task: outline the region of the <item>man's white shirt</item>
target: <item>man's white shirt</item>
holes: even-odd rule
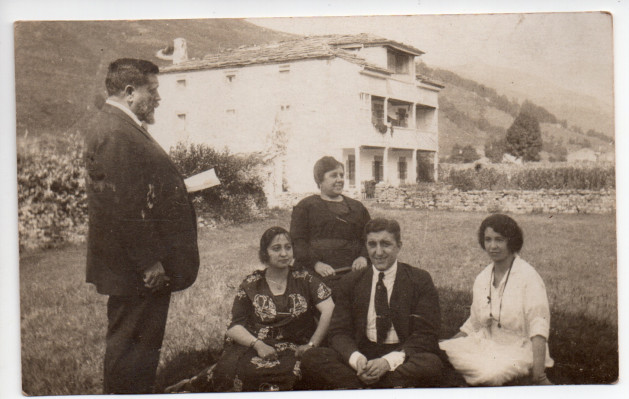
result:
[[[379,276],[381,271],[372,266],[373,272],[370,299],[367,318],[366,333],[367,338],[373,342],[377,342],[376,316],[375,305],[375,291]],[[387,299],[389,303],[393,289],[397,270],[398,263],[397,259],[392,266],[384,272],[383,282],[387,290]],[[394,351],[382,356],[389,364],[391,372],[404,362],[406,354],[402,351]],[[391,327],[383,344],[395,344],[399,343],[399,338],[392,324]],[[361,353],[355,350],[349,358],[349,364],[355,370],[357,370],[357,363],[360,358],[367,358]]]

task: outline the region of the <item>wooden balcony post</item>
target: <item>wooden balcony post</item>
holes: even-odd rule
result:
[[[358,190],[359,194],[362,191],[363,187],[362,188],[361,168],[360,147],[361,146],[357,146],[354,148],[355,162],[355,185]]]
[[[389,169],[388,156],[389,148],[385,146],[384,150],[383,159],[383,181],[385,184],[389,184]]]
[[[417,182],[417,168],[418,164],[417,163],[417,149],[413,149],[412,152],[412,156],[411,161],[410,170],[408,173],[410,182],[413,184]]]

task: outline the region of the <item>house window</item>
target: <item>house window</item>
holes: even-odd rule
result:
[[[358,94],[360,95],[359,96],[361,104],[369,106],[371,96],[367,93],[362,92]]]
[[[185,131],[186,129],[186,114],[184,113],[178,113],[177,116],[177,131]]]
[[[384,124],[384,98],[372,96],[371,101],[372,124],[375,126]]]
[[[226,112],[229,115],[234,115],[236,111],[235,109],[227,109]]]
[[[392,71],[396,74],[409,74],[409,64],[410,56],[396,51],[388,50],[387,55],[387,65],[388,69]]]
[[[176,82],[177,87],[182,89],[186,87],[187,84],[186,79],[178,79]]]
[[[408,120],[410,115],[411,109],[412,104],[403,102],[396,100],[390,99],[387,105],[387,122],[391,123],[392,126],[401,127],[408,127]]]
[[[374,160],[372,166],[372,172],[373,180],[377,182],[381,182],[383,179],[383,160],[382,156],[374,156]]]
[[[282,74],[288,74],[290,71],[290,64],[286,64],[284,65],[280,65],[279,68],[279,73]]]
[[[353,155],[349,155],[348,157],[346,166],[347,174],[350,186],[355,186],[356,182],[355,181],[355,171],[356,173],[355,156]]]
[[[416,123],[417,129],[422,130],[432,130],[435,119],[436,109],[437,108],[425,106],[416,106]]]
[[[225,75],[227,82],[231,82],[235,81],[237,72],[236,70],[228,70],[230,71],[225,71]]]
[[[405,157],[400,157],[398,161],[398,177],[401,183],[405,182],[407,178],[407,162]]]
[[[288,104],[284,105],[281,105],[280,107],[281,111],[286,111],[290,110],[290,105]]]

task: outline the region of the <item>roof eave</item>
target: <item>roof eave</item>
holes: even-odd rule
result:
[[[251,66],[258,65],[263,65],[282,64],[290,62],[323,59],[331,59],[336,57],[336,55],[316,55],[318,56],[306,57],[300,57],[280,59],[272,59],[258,62],[244,61],[239,61],[219,63],[217,65],[200,62],[188,63],[184,63],[176,65],[170,65],[160,68],[160,73],[177,73],[189,71],[194,71],[209,70]]]

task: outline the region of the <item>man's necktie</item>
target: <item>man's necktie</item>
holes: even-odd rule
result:
[[[377,343],[382,343],[384,342],[391,327],[391,322],[390,311],[388,301],[387,289],[384,283],[384,272],[380,272],[378,281],[375,288],[376,288],[374,301],[376,316]]]

